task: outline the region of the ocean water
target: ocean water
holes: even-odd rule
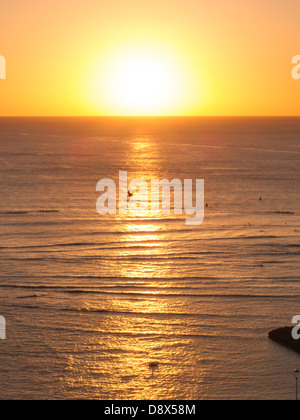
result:
[[[300,249],[300,118],[4,118],[0,118],[0,312],[7,320],[7,341],[0,341],[0,399],[27,399],[293,399],[295,390],[294,369],[300,367],[300,356],[269,341],[267,334],[272,329],[291,324],[292,317],[300,313],[299,257]],[[119,170],[127,170],[129,179],[205,179],[205,222],[199,226],[186,226],[184,216],[168,215],[129,215],[101,216],[96,212],[96,183],[103,178],[118,179]],[[159,362],[158,370],[151,372],[149,362]]]

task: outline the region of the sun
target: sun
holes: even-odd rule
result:
[[[116,106],[125,112],[132,114],[146,114],[160,112],[167,106],[173,97],[173,93],[176,88],[171,67],[160,58],[153,56],[149,56],[145,54],[136,56],[132,56],[126,57],[119,67],[115,69],[111,76],[109,85],[111,94]]]
[[[113,54],[105,60],[103,60],[101,65],[95,66],[94,74],[90,77],[91,85],[90,90],[93,102],[103,109],[106,114],[111,115],[128,115],[137,116],[168,115],[176,113],[176,107],[183,102],[183,88],[186,83],[184,76],[177,61],[167,53],[158,49],[148,48],[132,48],[117,52]]]

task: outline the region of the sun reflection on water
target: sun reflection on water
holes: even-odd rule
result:
[[[106,293],[109,285],[109,295],[83,302],[90,311],[88,318],[88,328],[94,333],[84,335],[84,342],[78,343],[75,356],[68,359],[67,387],[86,389],[93,387],[99,399],[113,399],[122,395],[127,399],[167,399],[170,394],[175,398],[182,383],[186,381],[188,391],[185,398],[194,398],[206,372],[201,365],[202,361],[195,343],[195,338],[189,336],[186,322],[194,322],[181,317],[180,312],[184,312],[184,298],[176,298],[176,281],[172,281],[175,262],[164,258],[172,249],[169,232],[170,228],[169,221],[160,214],[155,215],[137,210],[116,217],[117,225],[113,229],[119,233],[117,246],[112,250],[107,250],[110,257],[111,270],[117,275],[107,283],[103,280],[103,292]],[[144,179],[149,183],[151,179],[164,179],[163,160],[154,139],[141,137],[136,137],[131,141],[123,170],[128,171],[128,182],[132,179]],[[190,351],[195,350],[195,358],[186,357],[185,353],[188,347]],[[150,198],[145,196],[142,200]]]

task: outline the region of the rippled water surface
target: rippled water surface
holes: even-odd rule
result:
[[[293,316],[299,313],[300,193],[300,119],[207,119],[195,118],[25,119],[2,119],[0,124],[0,312],[7,320],[7,341],[0,341],[1,373],[0,398],[199,399],[227,398],[234,399],[294,399],[293,369],[300,366],[299,356],[267,340],[270,329],[290,324]],[[138,215],[132,212],[127,215],[101,216],[96,212],[96,182],[104,177],[117,181],[120,170],[128,171],[128,179],[205,179],[205,222],[199,226],[186,226],[184,215]],[[158,370],[149,371],[149,362],[159,362]]]

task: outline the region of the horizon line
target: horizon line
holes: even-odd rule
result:
[[[298,115],[0,115],[0,118],[300,118],[300,114]]]

